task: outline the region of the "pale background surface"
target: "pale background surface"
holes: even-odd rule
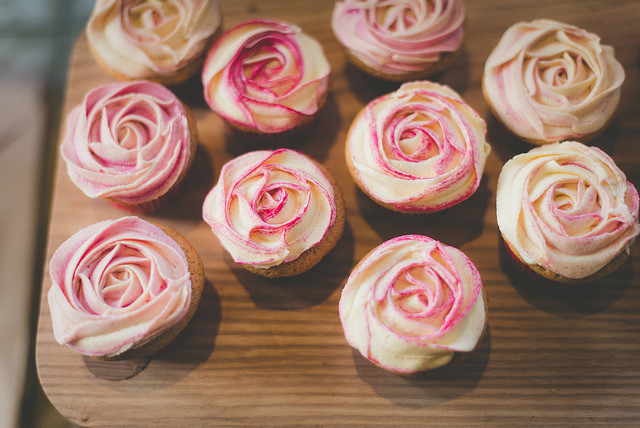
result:
[[[51,155],[45,152],[46,138],[56,137],[60,121],[60,107],[64,86],[70,48],[90,11],[93,2],[83,0],[4,0],[0,5],[0,201],[0,330],[0,427],[65,427],[71,425],[54,410],[42,393],[35,372],[33,360],[33,341],[38,298],[41,275],[41,259],[46,231],[42,220],[48,209],[48,202],[39,197],[43,174],[50,166]]]

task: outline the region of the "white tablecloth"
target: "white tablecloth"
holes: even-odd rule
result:
[[[34,257],[37,222],[37,213],[45,124],[45,110],[38,86],[33,81],[10,78],[0,78],[0,426],[5,427],[17,426],[24,386],[30,337],[30,320],[34,287]]]

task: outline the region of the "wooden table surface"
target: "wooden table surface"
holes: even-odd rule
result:
[[[201,205],[225,161],[249,149],[224,133],[221,120],[205,106],[198,78],[174,90],[195,112],[201,138],[195,163],[187,178],[186,193],[175,207],[146,218],[176,228],[194,244],[205,263],[207,284],[196,316],[175,342],[148,361],[117,365],[96,365],[54,341],[46,295],[49,288],[48,261],[60,243],[81,228],[101,220],[126,215],[104,202],[87,199],[70,181],[58,155],[52,183],[52,204],[36,348],[38,374],[49,400],[66,417],[77,424],[94,426],[325,425],[538,425],[640,424],[640,275],[634,272],[640,259],[640,244],[634,243],[633,256],[618,272],[592,286],[542,290],[513,279],[501,268],[495,210],[496,181],[503,162],[530,148],[506,133],[491,116],[481,93],[481,77],[484,61],[506,28],[517,21],[548,17],[577,25],[600,35],[605,43],[613,45],[627,73],[620,106],[613,124],[592,143],[608,151],[635,186],[640,188],[640,2],[634,0],[603,1],[599,0],[468,0],[464,50],[450,69],[434,79],[452,86],[487,120],[492,148],[479,191],[468,200],[441,213],[407,218],[379,209],[358,190],[349,177],[343,156],[345,135],[352,118],[368,101],[397,87],[365,76],[348,64],[329,27],[333,2],[312,0],[221,0],[225,29],[249,18],[268,17],[295,22],[322,43],[332,67],[329,97],[318,118],[295,148],[323,163],[336,175],[345,193],[348,213],[345,232],[337,246],[316,268],[296,278],[267,280],[235,267],[201,217]],[[481,273],[489,302],[488,330],[478,349],[457,364],[423,376],[401,377],[375,367],[346,344],[338,317],[338,296],[352,268],[371,248],[392,237],[409,233],[423,234],[459,248],[471,258]],[[65,113],[93,86],[111,81],[94,63],[81,35],[71,57]]]

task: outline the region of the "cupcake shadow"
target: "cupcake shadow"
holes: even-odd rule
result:
[[[374,99],[383,95],[397,90],[402,83],[389,81],[371,75],[361,70],[350,62],[346,62],[344,69],[344,74],[347,80],[349,88],[362,104],[367,104]]]
[[[621,139],[626,137],[625,133],[620,128],[619,120],[617,116],[614,116],[608,125],[601,132],[585,142],[586,145],[594,146],[598,147],[610,155],[614,155],[615,153],[616,146]],[[635,144],[635,140],[634,142],[630,144]]]
[[[315,266],[308,271],[296,276],[279,278],[268,278],[253,274],[249,272],[233,261],[231,257],[225,252],[225,260],[256,306],[263,309],[274,310],[296,310],[308,308],[324,302],[344,281],[349,274],[353,265],[354,253],[354,239],[352,231],[347,221],[342,236],[334,248]]]
[[[487,119],[487,139],[490,143],[492,148],[492,152],[496,154],[503,164],[515,156],[519,154],[527,152],[537,146],[521,139],[514,134],[509,130],[494,116],[492,112],[488,108]]]
[[[405,82],[395,82],[371,75],[363,71],[356,66],[347,61],[344,71],[350,89],[363,104],[367,104],[374,99],[398,89]],[[468,86],[468,72],[469,54],[463,47],[456,55],[454,62],[448,67],[441,71],[425,78],[413,80],[422,80],[438,82],[449,86],[458,92],[464,92]]]
[[[169,86],[169,89],[173,91],[180,100],[188,106],[196,109],[203,108],[209,108],[204,98],[204,91],[201,78],[201,74],[199,71],[185,81],[178,84]]]
[[[356,198],[359,212],[384,241],[399,236],[411,234],[424,235],[448,245],[459,247],[481,235],[484,227],[484,216],[491,196],[491,192],[487,184],[486,174],[482,179],[478,188],[474,194],[466,200],[444,210],[432,213],[414,214],[401,213],[384,208],[376,203],[359,189],[356,189]]]
[[[186,374],[208,360],[215,347],[215,341],[220,325],[222,312],[220,296],[211,281],[206,279],[199,306],[192,320],[174,341],[154,356],[156,360],[173,363],[188,369],[184,374]],[[174,380],[179,380],[182,376]]]
[[[171,343],[152,356],[122,361],[102,361],[88,357],[84,358],[87,369],[95,376],[101,379],[115,381],[109,385],[116,389],[126,390],[131,384],[125,380],[135,377],[143,372],[153,378],[153,382],[145,382],[146,387],[154,389],[160,389],[177,382],[206,362],[215,348],[215,342],[221,319],[221,304],[219,295],[210,281],[206,280],[198,308],[190,322]]]
[[[299,150],[321,163],[327,160],[331,147],[337,142],[337,136],[342,124],[342,118],[340,114],[335,96],[330,90],[326,97],[324,104],[317,114],[313,121],[303,131],[302,138],[299,142]]]
[[[625,290],[631,283],[634,276],[632,257],[628,258],[620,268],[605,278],[590,283],[580,284],[564,284],[545,279],[531,271],[523,273],[521,266],[516,266],[509,254],[503,239],[498,235],[499,261],[501,269],[518,293],[528,302],[535,307],[548,313],[565,317],[581,316],[598,313],[604,310],[620,299],[624,294]]]
[[[487,119],[487,141],[489,141],[492,147],[492,151],[499,157],[503,164],[518,154],[526,153],[539,145],[528,142],[520,138],[512,132],[499,121],[488,108]],[[589,146],[596,146],[610,154],[615,153],[615,147],[622,134],[620,130],[618,119],[614,117],[610,123],[598,134],[589,139],[585,140],[578,138],[569,138],[566,140],[571,140],[580,141]]]
[[[467,51],[463,46],[457,54],[455,61],[447,68],[431,77],[430,80],[444,84],[450,87],[462,95],[468,88],[469,76],[469,55]]]
[[[473,391],[478,384],[488,364],[491,350],[491,337],[489,325],[487,327],[484,336],[475,350],[467,354],[456,353],[451,362],[440,368],[410,376],[399,375],[385,370],[376,366],[365,358],[356,349],[352,350],[354,362],[358,375],[364,382],[368,383],[378,395],[402,407],[411,408],[425,408],[453,400],[460,396]]]
[[[215,173],[210,155],[206,149],[198,144],[194,160],[181,185],[180,194],[176,196],[175,200],[172,200],[170,206],[153,214],[154,216],[188,220],[200,220],[202,217],[202,206],[206,196],[213,186],[215,177]]]
[[[322,163],[327,159],[329,150],[335,142],[342,121],[339,113],[335,96],[329,92],[323,105],[313,118],[308,123],[289,131],[277,134],[270,134],[238,130],[225,122],[223,132],[227,151],[233,158],[252,151],[261,150],[273,150],[281,148],[289,148],[307,154],[315,160]]]

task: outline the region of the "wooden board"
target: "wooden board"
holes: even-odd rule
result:
[[[309,0],[288,1],[222,0],[225,29],[251,17],[277,18],[296,23],[322,43],[333,68],[327,104],[303,140],[295,147],[327,166],[337,177],[345,192],[348,213],[345,233],[335,249],[318,266],[300,277],[282,280],[264,280],[233,265],[201,218],[201,205],[225,161],[246,150],[224,134],[221,120],[206,107],[198,79],[175,89],[179,96],[195,111],[201,137],[196,161],[187,179],[186,194],[174,208],[146,218],[176,228],[194,244],[205,262],[207,283],[202,302],[192,322],[174,343],[151,359],[122,367],[87,365],[81,356],[54,342],[46,296],[50,283],[47,264],[56,247],[83,226],[125,214],[102,201],[89,200],[70,182],[59,156],[53,180],[50,230],[46,254],[36,352],[38,374],[48,398],[65,417],[80,425],[181,426],[289,424],[300,425],[362,424],[441,425],[605,425],[640,423],[640,277],[637,273],[640,248],[636,241],[633,258],[612,276],[593,286],[559,290],[537,289],[510,278],[501,268],[495,214],[496,181],[503,162],[529,148],[505,132],[489,113],[479,87],[485,59],[506,28],[517,21],[545,17],[568,22],[593,31],[614,47],[627,75],[619,111],[612,125],[593,142],[611,154],[636,187],[640,187],[640,83],[639,38],[640,2],[633,0],[609,2],[586,0],[467,0],[466,40],[463,51],[451,68],[436,79],[453,87],[487,120],[492,150],[479,191],[467,201],[442,213],[408,218],[384,211],[368,200],[351,181],[343,157],[344,141],[350,121],[368,101],[395,88],[366,77],[348,64],[331,31],[330,19],[333,2]],[[425,376],[411,378],[396,376],[373,366],[345,343],[337,309],[340,292],[352,267],[371,249],[389,238],[408,233],[425,234],[461,249],[474,261],[482,276],[489,301],[489,328],[477,351],[456,364]],[[72,54],[64,112],[80,102],[86,90],[111,80],[93,63],[82,35]]]

